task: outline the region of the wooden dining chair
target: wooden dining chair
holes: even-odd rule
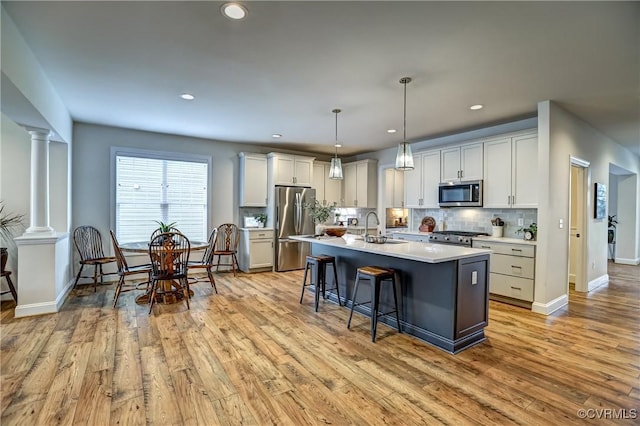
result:
[[[129,276],[141,274],[146,274],[148,278],[147,283],[147,288],[151,280],[151,264],[146,264],[129,266],[125,257],[118,243],[115,233],[110,229],[110,234],[118,269],[119,280],[116,286],[114,297],[113,306],[115,309],[120,293],[137,289],[137,284],[129,288],[123,288],[125,281]]]
[[[214,265],[214,255],[216,240],[218,232],[218,228],[214,228],[210,234],[208,240],[208,244],[204,252],[203,256],[201,260],[197,260],[189,261],[188,268],[189,266],[189,270],[198,269],[205,269],[210,283],[213,288],[217,294],[218,293],[213,274],[212,269]],[[195,282],[199,282],[196,277]]]
[[[155,237],[164,232],[160,229],[162,228],[156,228],[152,233],[150,239],[150,241],[154,239]],[[169,232],[176,232],[180,233],[180,232],[177,228],[173,227],[171,227]]]
[[[219,225],[216,240],[213,256],[218,256],[216,266],[216,270],[217,272],[220,266],[231,266],[235,278],[236,275],[236,269],[239,269],[237,257],[237,246],[238,248],[240,234],[237,225],[229,223]],[[222,255],[230,257],[230,263],[220,263]]]
[[[157,235],[150,243],[149,248],[149,255],[152,272],[151,276],[150,305],[149,314],[151,314],[155,301],[160,283],[164,284],[170,282],[177,287],[178,290],[182,290],[188,309],[190,309],[189,300],[188,263],[190,252],[190,243],[187,237],[178,232],[170,232]],[[174,291],[164,287],[163,292]]]
[[[97,288],[97,284],[98,270],[100,277],[100,281],[102,284],[104,275],[112,275],[116,273],[103,273],[103,265],[116,262],[116,258],[111,256],[105,256],[102,244],[102,238],[100,233],[95,227],[89,226],[79,226],[74,231],[73,237],[75,245],[80,256],[80,267],[75,280],[73,288],[75,288],[80,278],[92,278],[85,276],[80,276],[85,265],[94,265],[94,271],[93,279],[95,292]]]

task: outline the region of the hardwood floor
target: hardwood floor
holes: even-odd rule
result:
[[[351,331],[346,328],[348,310],[326,301],[315,314],[311,294],[299,305],[301,272],[216,275],[219,294],[215,295],[206,281],[192,287],[196,291],[189,311],[184,304],[157,307],[153,315],[147,315],[148,307],[135,305],[133,292],[121,294],[118,309],[112,309],[113,285],[100,287],[96,294],[87,286],[68,299],[61,313],[22,319],[13,318],[13,302],[1,303],[1,425],[103,424],[206,425],[394,424],[399,425],[446,424],[637,424],[640,407],[640,267],[610,264],[610,283],[586,295],[571,292],[569,305],[547,318],[516,307],[491,301],[487,341],[454,356],[379,324],[377,344],[370,341],[368,318],[355,314]]]

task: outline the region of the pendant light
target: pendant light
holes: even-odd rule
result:
[[[343,178],[343,174],[341,162],[337,155],[338,141],[338,128],[337,124],[338,120],[338,114],[342,111],[339,109],[335,109],[331,112],[335,114],[335,156],[331,160],[329,175],[329,179],[342,180]]]
[[[413,80],[409,77],[402,77],[399,82],[404,85],[404,114],[403,129],[404,133],[403,138],[403,142],[399,144],[396,158],[396,162],[395,169],[403,171],[414,170],[414,163],[410,144],[406,140],[406,85]]]

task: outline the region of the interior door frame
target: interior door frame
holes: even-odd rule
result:
[[[576,269],[575,290],[581,292],[588,292],[587,273],[587,265],[588,261],[587,256],[588,227],[589,197],[590,182],[591,178],[590,162],[576,157],[571,156],[569,167],[569,203],[567,215],[568,219],[568,232],[567,236],[568,240],[567,249],[567,271],[566,276],[567,294],[569,294],[570,264],[571,258],[571,213],[572,209],[571,200],[571,187],[572,180],[571,167],[578,167],[583,169],[582,176],[582,192],[581,196],[582,206],[581,212],[583,227],[582,238],[579,238],[578,255],[581,257],[580,268]]]

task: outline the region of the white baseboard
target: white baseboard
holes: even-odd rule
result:
[[[62,291],[58,296],[55,301],[37,303],[26,305],[20,305],[16,306],[14,316],[16,318],[55,313],[59,312],[65,301],[67,296],[73,287],[74,280],[70,280]]]
[[[57,303],[52,301],[53,302],[48,302],[38,303],[26,305],[20,305],[16,306],[14,316],[15,318],[19,318],[31,316],[47,314],[54,313],[58,312]]]
[[[640,264],[640,258],[633,259],[629,259],[621,258],[616,257],[614,261],[616,264],[635,265],[633,266],[638,265]]]
[[[568,304],[568,295],[565,294],[545,304],[537,302],[532,303],[532,312],[541,314],[545,315],[549,315],[552,313]]]
[[[587,283],[587,291],[591,291],[598,287],[602,286],[603,285],[608,284],[609,280],[609,278],[608,274],[605,274],[593,280],[592,280]]]

